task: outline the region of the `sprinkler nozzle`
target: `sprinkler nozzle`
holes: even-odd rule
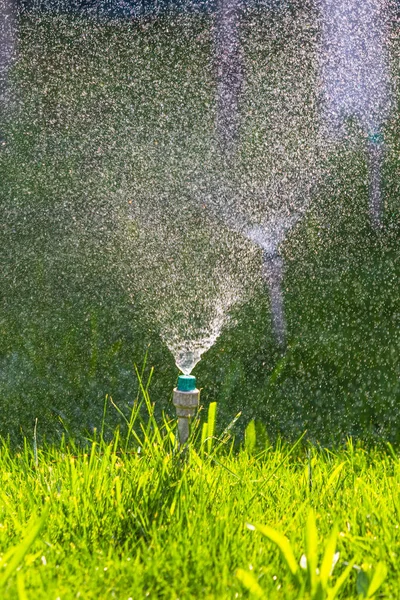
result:
[[[195,390],[196,388],[196,379],[194,376],[190,375],[180,375],[178,378],[177,391],[182,392],[190,392]]]
[[[384,140],[384,137],[382,132],[378,131],[374,132],[373,132],[368,135],[368,141],[373,144],[376,145],[378,145],[383,144]]]
[[[196,377],[189,375],[182,375],[178,377],[178,383],[173,393],[173,403],[176,409],[176,413],[178,418],[178,425],[179,441],[181,445],[185,444],[189,438],[190,422],[191,418],[196,415],[199,405],[200,392],[196,387]]]

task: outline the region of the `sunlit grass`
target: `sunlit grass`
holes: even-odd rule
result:
[[[165,418],[157,423],[146,386],[141,386],[141,400],[136,400],[124,437],[117,430],[111,442],[103,441],[100,430],[84,449],[75,447],[71,440],[64,439],[60,447],[44,446],[36,450],[28,439],[22,452],[16,453],[4,442],[0,454],[1,493],[0,524],[0,582],[2,598],[68,599],[77,598],[240,598],[255,597],[295,599],[304,598],[365,598],[378,584],[380,597],[397,596],[399,579],[397,555],[400,542],[398,488],[400,481],[400,462],[391,448],[367,451],[349,440],[345,447],[335,452],[309,446],[301,439],[291,446],[278,440],[272,447],[253,424],[248,429],[244,446],[236,451],[228,429],[216,436],[213,421],[201,428],[195,424],[190,448],[177,448],[174,423]],[[108,410],[117,410],[109,400]]]

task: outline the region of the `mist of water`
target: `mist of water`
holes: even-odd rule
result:
[[[186,327],[187,339],[182,339],[182,323],[178,318],[177,322],[179,325],[179,330],[175,331],[163,332],[164,338],[169,348],[175,359],[176,364],[182,373],[189,375],[201,359],[202,355],[209,349],[210,349],[218,338],[224,325],[226,325],[229,308],[233,304],[235,299],[232,297],[227,297],[222,294],[218,299],[211,314],[206,321],[206,327],[204,331],[194,329],[191,333]]]
[[[10,101],[9,72],[16,59],[17,43],[17,24],[16,3],[12,0],[3,0],[0,3],[0,122],[3,122],[10,108]],[[3,133],[0,129],[0,141]]]
[[[139,202],[131,209],[135,220],[139,225],[132,249],[135,257],[132,267],[132,284],[134,292],[140,291],[149,314],[158,327],[161,337],[172,352],[179,369],[186,374],[190,373],[202,356],[215,342],[224,326],[229,322],[231,309],[237,302],[242,302],[250,295],[246,265],[252,260],[251,255],[239,236],[233,237],[229,230],[218,226],[204,214],[205,210],[187,196],[188,186],[181,189],[158,194],[156,206],[149,198],[144,199],[142,209]],[[159,210],[164,205],[165,211]],[[229,254],[236,251],[236,256]]]
[[[345,135],[345,121],[352,117],[357,119],[367,134],[381,131],[390,111],[392,101],[389,65],[389,31],[390,3],[385,0],[364,0],[360,3],[356,0],[319,0],[321,14],[322,32],[322,42],[320,55],[324,123],[332,136]]]
[[[121,194],[132,198],[130,214],[137,227],[132,248],[132,288],[145,297],[148,310],[158,324],[161,337],[172,351],[178,367],[184,372],[190,372],[203,354],[212,345],[227,322],[233,306],[250,298],[264,277],[270,289],[273,310],[277,310],[276,329],[282,330],[284,318],[280,289],[282,278],[276,269],[269,269],[278,277],[265,276],[269,268],[260,268],[260,250],[266,255],[276,256],[291,229],[307,214],[321,172],[316,90],[317,66],[316,53],[316,27],[308,10],[299,10],[294,14],[283,12],[278,16],[282,47],[279,53],[274,52],[274,37],[271,33],[271,14],[257,15],[241,27],[239,2],[225,2],[221,4],[215,20],[216,31],[209,31],[214,53],[210,60],[217,63],[216,78],[212,80],[216,110],[208,113],[209,121],[196,123],[189,135],[184,123],[172,131],[159,131],[155,145],[142,146],[147,156],[146,175],[131,194],[125,187]],[[210,74],[206,66],[202,76],[206,81]],[[150,178],[149,164],[154,171]],[[309,52],[304,55],[305,43]]]
[[[355,118],[366,135],[379,133],[388,118],[391,105],[386,36],[386,3],[371,0],[361,3],[349,0],[283,3],[280,12],[231,0],[221,0],[215,15],[169,14],[158,20],[108,25],[68,16],[42,17],[22,23],[21,55],[11,75],[19,105],[9,129],[19,151],[7,150],[2,159],[22,164],[13,184],[4,188],[4,203],[9,239],[31,222],[38,230],[28,245],[15,241],[12,266],[7,272],[7,283],[19,281],[21,272],[38,274],[54,274],[56,292],[70,288],[71,280],[84,287],[104,267],[109,285],[121,287],[135,306],[141,306],[174,356],[178,369],[189,374],[228,323],[234,307],[249,300],[267,282],[278,338],[284,329],[282,249],[308,214],[318,217],[319,187],[325,180],[332,151],[343,151],[335,132],[346,128],[348,119]],[[383,151],[370,139],[371,216],[380,221]],[[15,30],[1,30],[3,52],[0,56],[0,79],[4,83],[13,58]],[[34,284],[26,295],[39,305],[40,298],[33,295]],[[11,252],[5,242],[1,252]]]
[[[336,144],[349,136],[348,122],[354,119],[368,140],[365,147],[369,172],[369,210],[372,225],[377,229],[382,225],[382,171],[384,159],[383,131],[393,105],[393,92],[391,80],[389,55],[390,47],[390,26],[393,4],[386,0],[320,0],[319,5],[321,17],[321,38],[320,65],[322,97],[323,134],[327,142]]]

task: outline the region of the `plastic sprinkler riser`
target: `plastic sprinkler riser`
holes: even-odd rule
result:
[[[200,392],[196,387],[196,377],[189,375],[182,375],[178,377],[178,384],[173,393],[173,403],[176,409],[176,413],[178,420],[178,427],[179,443],[182,445],[186,443],[189,437],[190,429],[190,421],[196,414],[199,408]]]

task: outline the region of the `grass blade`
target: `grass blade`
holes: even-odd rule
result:
[[[278,546],[285,561],[293,577],[297,579],[298,569],[298,565],[293,552],[289,539],[285,536],[276,530],[269,526],[265,525],[249,525],[248,528],[257,530],[271,541]]]
[[[47,507],[43,512],[40,518],[34,521],[33,519],[28,524],[27,529],[27,533],[21,542],[14,549],[11,557],[0,579],[0,589],[2,589],[22,561],[24,557],[37,538],[47,518],[49,507]]]
[[[207,427],[207,450],[209,455],[212,450],[213,444],[213,440],[215,429],[216,416],[217,402],[211,402],[209,406],[208,412]]]
[[[368,593],[367,598],[372,598],[382,584],[385,579],[387,575],[387,568],[385,563],[381,562],[377,564],[377,565],[372,576],[368,589]]]
[[[307,569],[308,571],[311,589],[311,593],[313,594],[316,587],[318,552],[318,536],[314,512],[311,508],[308,515],[305,531],[305,549],[307,560]]]
[[[331,533],[327,542],[324,554],[321,565],[320,574],[320,579],[323,587],[326,587],[329,578],[332,572],[336,546],[337,536],[338,531],[336,525]]]
[[[263,591],[253,574],[249,572],[239,568],[236,572],[236,576],[245,588],[253,595],[258,598],[264,598],[265,596]]]

